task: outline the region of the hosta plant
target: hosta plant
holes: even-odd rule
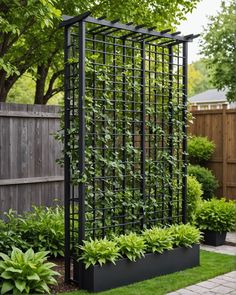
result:
[[[196,221],[197,225],[201,230],[205,230],[219,232],[227,232],[231,231],[235,229],[236,209],[236,205],[234,201],[226,201],[224,198],[220,199],[213,198],[212,200],[206,201],[201,202],[198,208],[196,215]]]
[[[135,233],[129,233],[131,234],[123,235],[122,235],[116,238],[116,241],[120,249],[120,253],[124,256],[126,256],[129,260],[134,261],[138,258],[142,257],[145,253],[146,245],[143,237],[141,236],[139,236]]]
[[[143,232],[143,237],[145,241],[147,248],[147,252],[153,252],[161,253],[165,250],[167,250],[172,249],[173,245],[172,244],[172,239],[170,234],[164,227],[164,229],[156,227],[151,228],[153,229],[148,229]]]
[[[31,294],[46,293],[50,293],[49,285],[55,285],[57,282],[53,276],[60,274],[55,271],[51,269],[55,266],[55,264],[46,262],[48,252],[40,252],[34,253],[33,249],[30,249],[24,253],[19,249],[14,247],[12,252],[10,256],[0,252],[0,282],[1,294],[12,294],[16,295],[21,294]]]
[[[114,265],[116,260],[120,257],[119,250],[118,246],[117,246],[116,242],[107,240],[106,238],[102,239],[97,239],[93,240],[91,239],[88,241],[84,241],[84,245],[80,247],[83,252],[83,253],[79,259],[81,260],[85,263],[85,267],[87,268],[91,265],[99,264],[102,265],[106,263],[107,262],[112,262]]]
[[[170,235],[172,236],[173,241],[173,245],[176,247],[190,247],[194,244],[200,243],[201,237],[201,233],[198,228],[195,227],[189,224],[181,224],[179,225],[174,225],[170,226],[168,230]]]

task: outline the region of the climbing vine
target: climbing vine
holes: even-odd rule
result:
[[[183,152],[182,143],[185,135],[183,131],[183,113],[185,109],[183,102],[183,62],[180,58],[181,53],[179,45],[172,51],[173,59],[170,60],[169,48],[149,45],[142,49],[139,42],[117,40],[112,37],[105,39],[99,35],[96,39],[89,38],[86,42],[85,95],[84,101],[85,125],[85,169],[82,174],[78,167],[78,156],[80,152],[78,149],[80,121],[78,116],[79,100],[78,82],[79,74],[78,53],[75,49],[77,41],[76,37],[72,37],[71,56],[68,60],[68,64],[70,71],[70,111],[69,148],[66,152],[70,159],[71,167],[71,181],[73,188],[74,198],[78,192],[78,187],[82,182],[85,187],[85,211],[86,235],[95,237],[108,236],[114,233],[119,234],[129,231],[139,231],[144,228],[157,224],[163,224],[181,221],[182,211],[182,191],[183,165],[182,156]],[[71,213],[75,213],[74,207]]]

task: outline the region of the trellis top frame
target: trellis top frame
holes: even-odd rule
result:
[[[145,43],[149,43],[157,40],[170,39],[158,44],[158,46],[169,46],[179,44],[177,43],[190,42],[199,36],[199,34],[193,34],[182,36],[180,31],[170,33],[171,29],[166,29],[162,31],[154,31],[155,27],[145,28],[144,24],[134,26],[132,21],[126,24],[120,23],[118,19],[110,21],[105,20],[105,16],[96,19],[96,18],[91,17],[91,13],[89,11],[74,17],[69,16],[65,15],[63,17],[64,21],[61,22],[60,27],[69,27],[74,25],[82,21],[88,23],[95,24],[96,26],[88,31],[89,32],[97,33],[105,35],[110,35],[114,32],[122,30],[126,31],[130,31],[130,33],[119,36],[119,38],[127,39],[134,41],[145,41]]]

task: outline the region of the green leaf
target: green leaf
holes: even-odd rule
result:
[[[6,271],[16,273],[22,273],[22,270],[17,268],[12,267],[8,267],[7,269],[6,267]]]
[[[1,294],[4,294],[8,292],[14,288],[14,285],[7,281],[4,281],[2,285],[1,292]]]
[[[21,280],[16,280],[15,283],[16,288],[22,293],[23,293],[23,289],[24,290],[26,286],[26,282]]]
[[[40,281],[40,276],[39,278],[38,274],[35,273],[32,275],[27,276],[27,279],[31,281],[33,280]]]
[[[9,260],[9,256],[5,255],[7,254],[1,253],[0,252],[0,257],[5,261]]]
[[[7,271],[3,271],[5,272],[2,272],[0,276],[5,279],[12,279],[14,275],[14,273],[12,276],[12,273]]]

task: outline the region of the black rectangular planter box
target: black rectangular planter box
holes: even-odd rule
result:
[[[161,254],[153,253],[148,254],[134,262],[132,262],[125,258],[118,260],[115,265],[111,263],[106,264],[102,266],[97,265],[91,266],[86,270],[83,270],[83,274],[81,289],[85,289],[92,292],[104,291],[105,290],[122,286],[152,278],[158,276],[172,273],[178,271],[197,266],[199,265],[199,245],[194,244],[192,248],[185,248],[183,247],[165,251]]]
[[[204,237],[204,244],[215,246],[219,246],[224,244],[225,242],[226,236],[226,232],[220,233],[221,232],[209,231],[203,231]]]

